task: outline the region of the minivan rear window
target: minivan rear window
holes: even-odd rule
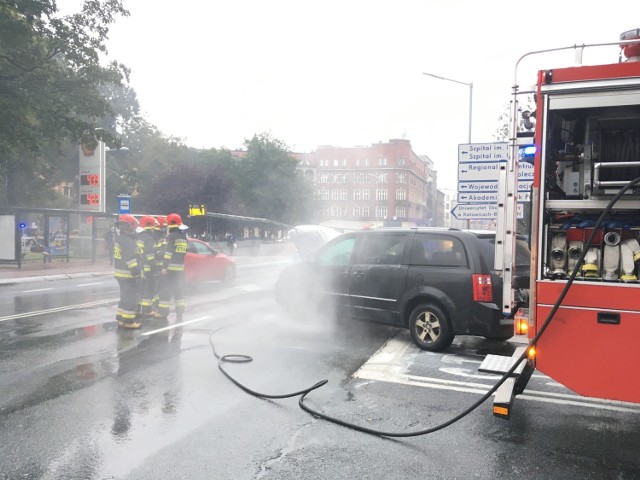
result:
[[[411,265],[432,266],[465,267],[468,265],[466,254],[463,246],[460,240],[449,236],[425,234],[417,233],[412,246],[411,259]]]

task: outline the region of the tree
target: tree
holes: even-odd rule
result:
[[[498,118],[498,126],[495,134],[494,135],[494,140],[498,142],[507,142],[512,135],[510,121],[513,105],[512,101],[504,105],[503,113]],[[535,112],[535,104],[532,97],[528,96],[525,102],[518,102],[518,113],[521,115],[523,111]],[[523,119],[519,118],[517,119],[519,122]]]
[[[146,189],[140,194],[136,202],[139,206],[136,211],[154,214],[167,214],[173,212],[180,213],[185,219],[190,204],[205,204],[210,211],[225,211],[227,202],[231,195],[232,179],[218,166],[205,166],[194,160],[176,162],[168,168],[157,173],[153,178]]]
[[[266,134],[262,134],[245,141],[245,146],[247,150],[246,156],[238,161],[234,175],[237,191],[237,204],[233,206],[236,213],[270,219],[284,223],[295,224],[306,220],[309,214],[312,197],[310,188],[296,171],[297,161],[289,155],[287,146],[283,142],[271,138]]]
[[[35,176],[48,174],[46,162],[42,161],[42,151],[60,148],[65,139],[78,142],[84,133],[115,145],[119,142],[116,131],[98,127],[102,118],[113,113],[109,101],[99,89],[107,85],[119,85],[128,80],[128,70],[116,61],[102,67],[99,57],[107,53],[105,42],[108,37],[109,27],[119,15],[128,15],[120,0],[86,0],[78,14],[59,16],[54,0],[0,0],[0,128],[0,199],[2,203],[14,205],[19,202],[18,191],[25,192],[16,180],[17,173],[29,168]]]

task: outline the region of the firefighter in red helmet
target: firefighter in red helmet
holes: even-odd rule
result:
[[[143,216],[140,220],[140,224],[137,230],[138,235],[137,240],[139,249],[142,253],[143,263],[143,278],[141,288],[140,313],[144,316],[152,316],[152,303],[155,292],[155,285],[157,278],[155,271],[157,270],[156,265],[156,254],[155,247],[156,241],[154,231],[158,223],[154,217],[150,216]]]
[[[183,224],[180,215],[173,213],[167,216],[167,228],[168,230],[161,274],[158,311],[161,317],[166,319],[169,315],[171,298],[173,296],[175,304],[176,315],[178,322],[182,320],[185,309],[185,302],[183,294],[184,274],[184,263],[188,245],[188,241],[186,235],[187,226]]]
[[[139,306],[140,298],[138,282],[142,274],[142,269],[136,237],[136,230],[139,224],[134,216],[127,214],[119,215],[116,225],[119,232],[114,243],[114,275],[120,287],[120,298],[117,309],[116,317],[119,327],[128,328],[140,328]]]

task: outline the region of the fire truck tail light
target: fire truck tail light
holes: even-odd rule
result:
[[[529,360],[533,360],[534,359],[536,355],[536,351],[535,346],[531,346],[527,351],[527,353]]]
[[[479,302],[493,302],[493,287],[492,282],[491,275],[473,274],[472,276],[474,301]]]
[[[520,308],[514,317],[514,335],[522,335],[527,334],[529,325],[528,324],[529,318],[528,312],[528,308]]]

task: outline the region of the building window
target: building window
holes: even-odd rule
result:
[[[358,157],[355,161],[355,166],[358,166],[356,167],[360,166],[360,160]]]
[[[318,198],[321,200],[329,200],[329,190],[325,188],[320,188],[322,189],[318,189]]]
[[[339,212],[338,207],[339,206],[333,205],[330,208],[330,216],[333,217],[337,217]]]
[[[405,184],[407,179],[407,174],[405,173],[398,173],[397,176],[397,183],[401,184]]]
[[[386,189],[376,189],[376,200],[387,200],[388,198],[388,190]]]
[[[385,219],[387,216],[387,207],[385,206],[376,206],[376,218],[378,218]]]
[[[331,199],[334,200],[338,200],[339,198],[339,190],[337,189],[332,189],[331,192]]]
[[[378,183],[388,183],[388,173],[384,173],[377,175],[377,179]]]
[[[369,166],[369,161],[368,159],[364,159],[364,166]]]
[[[406,207],[402,206],[397,206],[396,209],[396,217],[400,219],[405,218],[406,218]]]
[[[337,166],[339,165],[339,161],[338,159],[334,159],[333,164],[333,166]]]
[[[363,206],[362,209],[361,217],[365,218],[369,218],[370,217],[370,213],[369,208],[368,206]]]
[[[339,209],[339,216],[342,217],[347,217],[348,215],[348,207],[346,206],[340,206]]]
[[[407,194],[406,190],[402,189],[396,191],[396,200],[406,200],[407,196]]]
[[[362,200],[369,200],[370,198],[370,190],[368,189],[363,189],[362,192]]]
[[[404,166],[405,164],[405,159],[401,157],[402,158],[398,158],[397,163],[400,166]]]
[[[342,162],[342,166],[346,167],[347,165],[347,159],[343,159]]]
[[[348,183],[349,179],[349,177],[347,173],[343,173],[345,174],[342,174],[342,182],[340,182],[344,184]]]
[[[387,161],[386,157],[379,158],[378,165],[382,166],[386,166],[387,165]]]
[[[319,183],[322,184],[328,184],[329,182],[329,175],[325,173],[319,175]]]
[[[348,198],[348,193],[347,189],[341,189],[340,192],[340,200],[347,200]]]
[[[354,191],[353,189],[353,200],[361,200],[361,192],[359,189],[355,189]]]
[[[353,217],[358,218],[360,217],[361,213],[361,207],[359,206],[354,206],[353,209]]]

